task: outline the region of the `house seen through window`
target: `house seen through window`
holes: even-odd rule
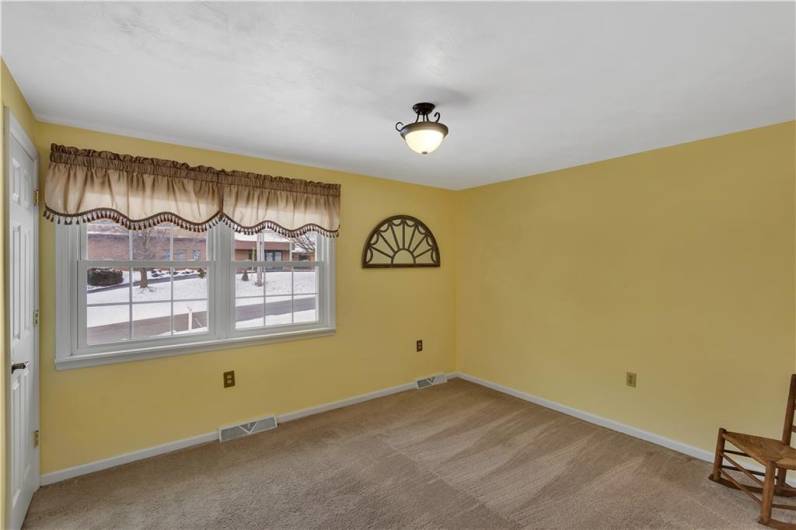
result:
[[[129,230],[108,219],[77,226],[60,226],[75,247],[71,253],[74,258],[61,265],[65,277],[72,276],[75,289],[74,307],[78,316],[70,329],[75,347],[71,355],[118,352],[131,349],[181,345],[195,342],[265,337],[280,333],[323,329],[330,326],[331,293],[327,260],[333,241],[312,233],[289,239],[267,229],[255,234],[236,233],[223,224],[204,232],[189,231],[168,223],[142,230]],[[68,296],[67,287],[61,286],[62,296]]]

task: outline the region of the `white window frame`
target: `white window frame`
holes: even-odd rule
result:
[[[66,369],[214,350],[334,334],[336,329],[335,300],[335,243],[333,239],[318,236],[315,264],[318,268],[318,321],[309,323],[276,325],[265,328],[235,329],[235,268],[261,266],[267,270],[288,265],[308,266],[308,261],[234,261],[234,232],[222,223],[208,231],[208,257],[206,261],[178,261],[152,260],[136,262],[152,268],[179,268],[206,267],[210,280],[208,292],[208,332],[154,339],[134,340],[110,344],[87,346],[85,338],[86,295],[81,291],[80,278],[85,277],[87,268],[96,267],[99,260],[82,260],[85,225],[60,225],[56,226],[56,347],[55,364],[57,369]],[[101,260],[102,265],[129,267],[129,261]]]

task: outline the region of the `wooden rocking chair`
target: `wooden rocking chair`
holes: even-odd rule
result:
[[[714,464],[710,480],[742,491],[760,504],[761,508],[758,523],[774,528],[796,530],[796,524],[783,522],[772,518],[772,509],[796,510],[796,506],[792,505],[774,503],[774,496],[796,497],[796,489],[786,484],[787,470],[796,470],[796,450],[790,446],[792,433],[796,431],[794,424],[794,414],[796,402],[796,373],[791,378],[782,437],[780,440],[727,431],[723,428],[719,428]],[[727,454],[749,457],[763,466],[764,472],[745,468]],[[727,471],[741,472],[758,486],[742,484]],[[724,449],[727,441],[739,450]],[[760,497],[754,494],[759,493]]]

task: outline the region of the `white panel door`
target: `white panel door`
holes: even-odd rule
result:
[[[39,486],[39,460],[38,437],[39,421],[38,396],[38,207],[36,203],[37,161],[33,145],[10,113],[6,111],[8,178],[7,186],[8,208],[8,278],[8,330],[10,350],[10,415],[9,420],[10,438],[10,503],[9,524],[12,529],[20,528],[33,494]]]

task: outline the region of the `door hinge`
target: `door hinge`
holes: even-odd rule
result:
[[[39,325],[40,317],[40,312],[38,309],[33,312],[33,324],[34,326],[38,326]]]
[[[40,434],[40,432],[41,431],[37,430],[33,432],[33,447],[35,448],[39,446]]]
[[[33,205],[38,205],[39,203],[39,189],[35,189],[37,190],[34,190],[33,199]]]

